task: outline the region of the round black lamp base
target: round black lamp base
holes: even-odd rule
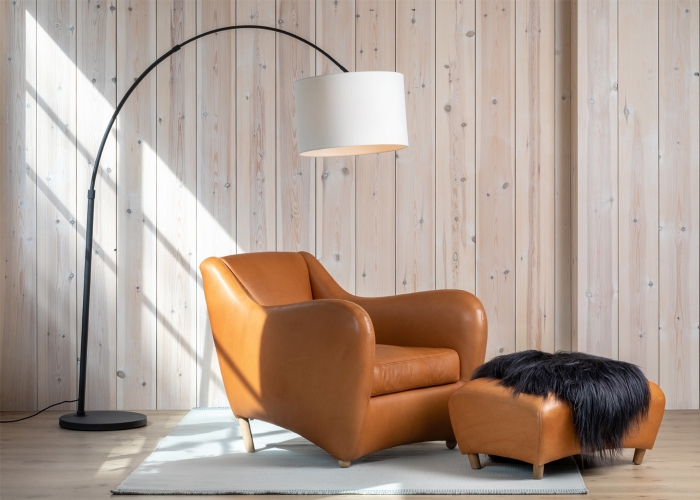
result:
[[[132,429],[146,426],[147,422],[147,416],[140,413],[120,411],[87,411],[84,416],[79,416],[75,414],[67,414],[60,417],[59,422],[60,427],[66,429],[84,431],[108,431]]]

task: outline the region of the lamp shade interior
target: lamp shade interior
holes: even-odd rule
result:
[[[296,116],[296,126],[298,151],[301,156],[321,157],[372,154],[402,149],[408,146],[403,74],[392,72],[373,71],[369,72],[353,72],[325,75],[298,80],[294,84]]]

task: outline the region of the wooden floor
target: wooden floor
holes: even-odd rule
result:
[[[64,412],[47,412],[32,419],[17,423],[0,425],[0,498],[10,500],[47,498],[56,499],[99,499],[111,496],[110,489],[115,487],[145,459],[187,412],[183,411],[148,411],[149,423],[145,428],[129,431],[94,433],[69,431],[58,428],[58,416]],[[654,450],[647,452],[642,466],[635,466],[631,464],[632,450],[626,450],[624,457],[610,466],[602,466],[586,469],[583,474],[590,498],[598,499],[611,498],[617,499],[638,498],[663,499],[700,498],[700,411],[671,411],[666,413]],[[26,415],[26,413],[2,412],[0,419],[4,420]],[[469,467],[467,456],[463,458],[465,468]],[[545,496],[546,499],[572,497]],[[192,495],[176,498],[194,498]]]

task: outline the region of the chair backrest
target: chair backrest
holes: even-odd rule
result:
[[[240,254],[224,257],[222,259],[255,301],[264,306],[281,305],[313,300],[308,268],[304,258],[297,252],[263,252],[259,253]]]

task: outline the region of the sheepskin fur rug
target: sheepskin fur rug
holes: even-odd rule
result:
[[[569,404],[572,409],[575,431],[579,439],[583,453],[594,454],[601,458],[611,458],[621,451],[623,439],[647,416],[651,397],[647,379],[639,368],[632,364],[577,352],[558,352],[554,354],[533,350],[499,356],[484,364],[475,371],[472,378],[500,379],[500,384],[514,390],[514,396],[523,393],[546,397],[550,393]]]

